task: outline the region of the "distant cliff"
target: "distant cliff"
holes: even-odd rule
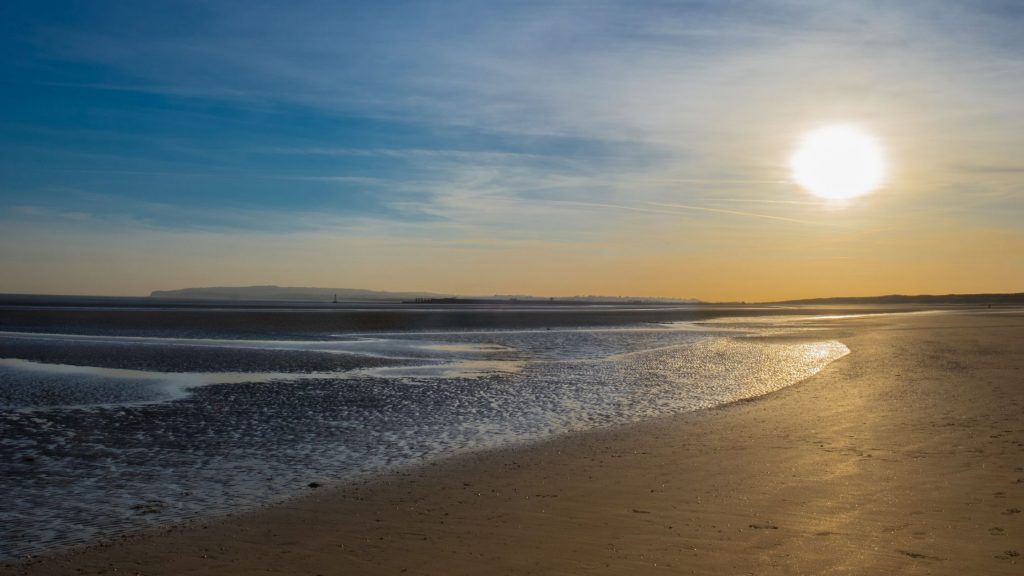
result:
[[[442,298],[450,295],[425,292],[392,292],[345,288],[280,287],[276,286],[247,286],[243,287],[219,287],[187,288],[175,290],[154,291],[150,294],[150,298],[205,300],[277,300],[300,301],[332,301],[336,295],[339,300],[409,300],[419,298]]]

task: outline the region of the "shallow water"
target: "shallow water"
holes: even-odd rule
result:
[[[5,494],[0,539],[0,556],[16,557],[205,514],[261,503],[302,490],[310,481],[337,481],[439,456],[708,407],[777,390],[811,375],[849,351],[837,341],[777,342],[744,337],[774,329],[766,326],[725,330],[688,324],[608,328],[335,335],[307,340],[235,340],[54,335],[0,333],[0,396],[0,490]]]

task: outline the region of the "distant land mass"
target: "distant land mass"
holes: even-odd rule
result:
[[[279,301],[332,301],[336,296],[339,301],[383,301],[431,304],[534,304],[547,303],[570,304],[697,304],[702,302],[696,299],[651,298],[647,297],[586,295],[558,297],[541,297],[526,295],[463,296],[442,293],[407,291],[383,291],[347,288],[288,287],[264,285],[229,287],[197,287],[172,290],[156,290],[149,295],[152,299],[196,300]],[[989,293],[983,294],[909,295],[896,294],[875,296],[810,298],[768,302],[763,304],[797,305],[808,304],[941,304],[982,305],[993,304],[1024,304],[1024,293]]]
[[[609,303],[616,304],[641,304],[645,303],[670,304],[690,304],[700,302],[694,299],[678,299],[604,296],[538,297],[526,295],[462,296],[425,292],[396,292],[343,288],[282,287],[270,286],[206,287],[153,291],[149,297],[156,299],[270,301],[332,301],[336,296],[339,301],[398,301],[427,304],[523,304],[538,303],[583,304]]]
[[[1024,304],[1024,293],[990,293],[988,294],[958,294],[936,295],[901,295],[897,294],[867,297],[834,297],[792,300],[772,302],[778,304],[968,304]]]
[[[150,298],[205,300],[251,300],[332,301],[336,295],[339,300],[411,300],[419,298],[445,298],[451,295],[426,292],[394,292],[344,288],[286,287],[269,285],[265,286],[219,287],[186,288],[176,290],[154,291],[150,294]]]

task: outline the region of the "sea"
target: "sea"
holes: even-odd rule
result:
[[[11,560],[105,540],[149,528],[215,516],[286,499],[320,486],[337,485],[459,454],[705,409],[777,391],[809,377],[850,351],[840,341],[821,337],[817,319],[837,311],[793,308],[616,305],[440,306],[369,303],[330,304],[155,302],[144,299],[0,300],[0,495],[0,558]]]

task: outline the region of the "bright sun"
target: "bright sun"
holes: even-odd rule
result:
[[[828,199],[839,200],[851,198],[869,193],[881,184],[885,174],[885,165],[880,147],[873,138],[853,127],[841,125],[833,125],[820,128],[805,135],[798,150],[792,157],[790,163],[793,176],[797,183],[817,196]]]

